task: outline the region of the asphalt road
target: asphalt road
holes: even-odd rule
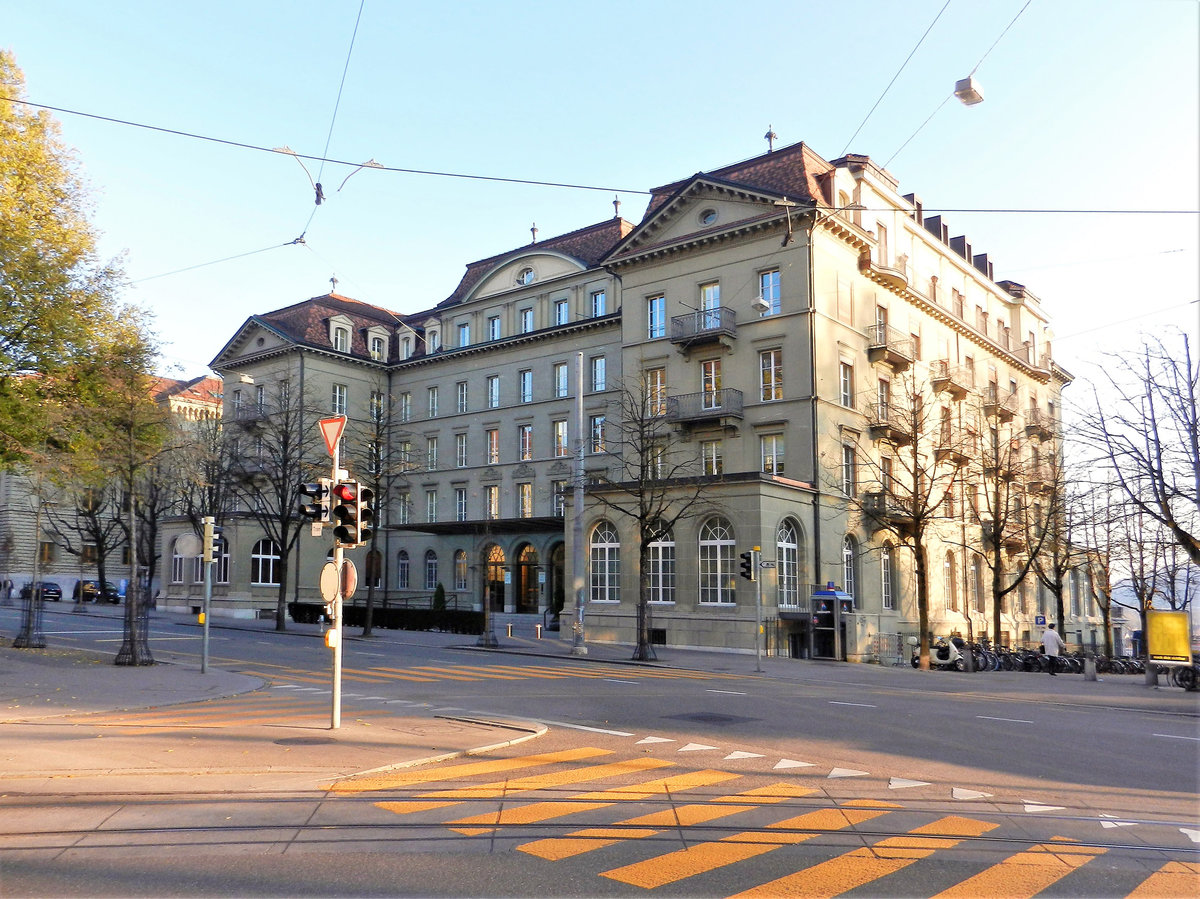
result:
[[[518,638],[501,643],[524,654],[476,649],[468,637],[383,632],[377,639],[347,639],[343,688],[346,720],[366,725],[377,710],[400,703],[415,713],[533,719],[549,727],[545,735],[479,756],[263,793],[231,793],[185,777],[165,788],[23,796],[13,809],[35,821],[69,808],[71,825],[3,845],[0,862],[8,895],[644,895],[648,889],[662,895],[998,895],[1194,895],[1200,887],[1200,719],[1194,694],[1148,687],[1133,677],[1087,684],[1077,677],[995,672],[975,675],[767,659],[758,673],[753,658],[663,651],[656,666],[622,664],[622,652],[595,647],[585,660],[564,653],[560,645]],[[210,727],[265,713],[284,717],[328,702],[330,654],[312,627],[279,634],[249,622],[245,629],[212,628],[211,665],[263,680],[265,688],[215,705],[125,711],[111,722],[135,737],[140,729]],[[120,623],[111,617],[54,612],[46,620],[50,643],[116,653]],[[163,663],[196,664],[200,632],[190,622],[162,617],[153,623],[152,648]]]

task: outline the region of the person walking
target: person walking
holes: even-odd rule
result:
[[[1047,657],[1049,672],[1051,676],[1056,676],[1057,658],[1065,648],[1065,643],[1055,629],[1056,625],[1052,622],[1043,634],[1042,643],[1044,652]]]

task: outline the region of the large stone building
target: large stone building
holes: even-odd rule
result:
[[[315,421],[332,413],[349,416],[342,465],[378,488],[380,525],[374,546],[351,552],[379,602],[424,601],[440,583],[453,601],[517,616],[575,615],[574,558],[582,558],[587,639],[633,643],[641,588],[637,518],[613,512],[613,497],[630,487],[613,473],[627,458],[635,397],[670,429],[667,445],[650,450],[690,459],[699,505],[653,541],[646,578],[653,642],[753,652],[761,618],[769,652],[870,659],[895,652],[895,635],[918,632],[912,519],[922,522],[929,631],[992,633],[991,557],[1009,578],[1030,549],[1030,522],[1040,510],[1059,434],[1059,393],[1071,377],[1053,362],[1048,318],[1037,297],[1020,283],[993,280],[991,261],[945,223],[866,156],[827,161],[799,144],[655,189],[639,224],[617,218],[472,263],[451,297],[419,313],[399,314],[332,293],[247,319],[212,364],[226,379],[225,420],[238,431],[239,458],[253,471],[273,465],[267,422],[290,405],[305,436],[306,478],[329,470]],[[278,593],[278,547],[245,512],[232,511],[214,614],[267,614]],[[1010,642],[1037,636],[1034,617],[1050,610],[1032,575],[1005,597],[999,637]],[[326,538],[302,535],[290,560],[287,593],[315,600],[318,571],[331,550]],[[194,610],[198,589],[185,565],[174,565],[180,577],[163,592],[174,609]],[[580,436],[587,490],[576,548],[572,495]],[[840,633],[813,592],[830,584],[844,593]],[[768,564],[757,583],[738,578],[739,556],[754,546]],[[1099,620],[1082,606],[1067,635],[1091,640]]]

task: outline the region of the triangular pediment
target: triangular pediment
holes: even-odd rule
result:
[[[235,367],[240,364],[247,363],[288,350],[296,344],[295,340],[255,316],[247,319],[211,362],[210,367],[217,371]]]
[[[614,252],[610,259],[614,261],[627,256],[634,256],[656,247],[676,246],[704,240],[726,233],[757,227],[782,219],[785,209],[774,204],[786,198],[779,195],[725,183],[698,175],[646,217]]]

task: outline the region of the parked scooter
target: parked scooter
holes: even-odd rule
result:
[[[953,637],[948,641],[944,638],[939,638],[930,648],[930,669],[966,671],[966,662],[962,652],[966,645],[964,640],[960,637]],[[913,668],[918,668],[920,664],[920,640],[914,636],[910,636],[908,641],[912,647],[911,663]]]

